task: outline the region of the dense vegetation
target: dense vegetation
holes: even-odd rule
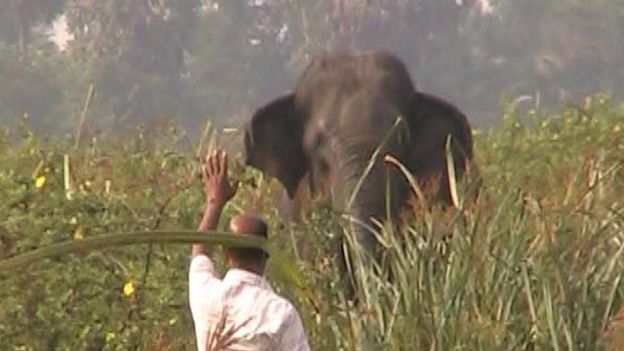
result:
[[[358,282],[366,287],[358,308],[345,304],[333,255],[343,227],[341,216],[315,202],[301,224],[283,222],[274,205],[282,193],[275,182],[237,166],[233,173],[245,183],[226,215],[245,209],[265,213],[273,229],[271,274],[279,291],[291,298],[302,312],[313,349],[472,350],[596,350],[599,338],[609,341],[608,322],[622,302],[624,194],[624,107],[601,95],[573,105],[584,94],[606,90],[619,95],[624,87],[624,12],[619,0],[576,1],[448,0],[298,0],[245,1],[221,0],[0,0],[0,161],[0,260],[56,243],[130,231],[194,229],[202,205],[195,161],[218,140],[235,154],[239,148],[238,134],[199,132],[208,118],[218,127],[238,125],[249,111],[288,89],[312,55],[324,49],[388,48],[405,61],[418,88],[443,96],[459,106],[475,124],[500,126],[475,132],[477,172],[463,185],[484,184],[475,203],[464,198],[461,210],[419,209],[406,235],[381,231],[387,250],[394,283],[379,278],[371,269],[363,271]],[[187,302],[186,275],[189,245],[157,244],[105,249],[43,261],[10,273],[0,271],[0,349],[17,350],[192,350],[195,344]],[[499,111],[501,95],[522,96]],[[563,99],[568,104],[555,113],[548,110]]]
[[[281,221],[274,204],[280,193],[275,183],[252,171],[235,168],[232,175],[246,181],[225,215],[242,210],[258,210],[269,219],[272,230],[271,247],[282,261],[272,261],[270,276],[280,292],[292,299],[301,311],[313,350],[461,350],[597,350],[599,339],[610,341],[609,322],[623,300],[624,206],[620,197],[624,190],[624,107],[603,96],[596,96],[575,107],[565,107],[552,116],[530,112],[520,115],[508,104],[501,127],[475,131],[476,163],[484,187],[475,202],[464,201],[462,210],[418,210],[407,233],[381,232],[395,279],[392,284],[369,269],[362,270],[358,282],[366,288],[357,307],[345,304],[333,255],[337,237],[342,234],[340,215],[314,204],[301,224]],[[201,209],[201,195],[196,170],[196,157],[214,146],[209,132],[196,144],[172,127],[162,127],[158,133],[137,129],[132,136],[93,138],[76,145],[73,139],[40,138],[24,128],[4,132],[0,145],[0,219],[0,257],[5,258],[56,243],[133,230],[194,229]],[[0,350],[193,350],[194,339],[187,298],[188,245],[147,244],[105,249],[43,261],[17,271],[0,273]],[[217,137],[236,154],[232,137],[226,134]],[[300,275],[284,275],[283,265],[296,269]],[[475,182],[474,174],[460,189]],[[65,169],[64,154],[69,161],[69,172]],[[67,188],[64,174],[71,174]]]

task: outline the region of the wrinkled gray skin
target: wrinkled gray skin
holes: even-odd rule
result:
[[[383,52],[369,52],[361,54],[331,53],[315,57],[305,70],[292,93],[278,98],[256,111],[246,126],[244,137],[246,164],[277,178],[292,199],[300,186],[309,186],[312,193],[329,191],[334,208],[347,211],[351,216],[356,239],[368,252],[376,256],[378,246],[373,234],[358,222],[372,226],[371,217],[381,220],[394,219],[410,194],[405,178],[395,169],[382,162],[381,157],[388,153],[401,161],[423,185],[432,179],[440,181],[440,186],[431,197],[450,203],[445,155],[446,137],[451,134],[453,157],[458,174],[462,174],[472,155],[471,130],[464,114],[443,100],[416,91],[403,63],[393,55]],[[346,203],[367,166],[372,155],[386,137],[380,156],[364,180],[350,208],[346,208]],[[404,119],[397,128],[392,129],[399,116]]]

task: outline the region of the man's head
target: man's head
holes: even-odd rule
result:
[[[261,249],[255,248],[227,248],[225,252],[230,267],[244,269],[262,275],[269,255]],[[234,217],[230,220],[230,231],[235,234],[241,234],[256,235],[267,239],[268,225],[260,218],[250,214],[242,214]]]

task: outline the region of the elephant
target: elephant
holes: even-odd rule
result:
[[[451,150],[457,176],[462,176],[472,158],[472,132],[466,116],[457,108],[440,98],[417,91],[403,62],[397,57],[387,51],[369,51],[360,53],[328,52],[314,57],[301,75],[293,91],[277,98],[256,110],[244,126],[244,164],[278,179],[291,199],[295,197],[299,187],[308,186],[311,194],[326,193],[334,207],[346,211],[350,218],[356,241],[370,254],[377,257],[379,253],[379,245],[371,228],[375,220],[394,220],[410,198],[410,187],[403,173],[383,162],[383,155],[390,154],[407,168],[431,199],[438,199],[447,204],[451,203],[446,158],[447,137],[451,135]],[[439,184],[432,187],[426,184]]]

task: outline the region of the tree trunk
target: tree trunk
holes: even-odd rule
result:
[[[17,28],[18,36],[18,48],[19,60],[22,62],[28,62],[29,29],[28,20],[27,16],[24,12],[23,0],[13,0],[12,3],[15,16],[14,17],[15,23]]]

